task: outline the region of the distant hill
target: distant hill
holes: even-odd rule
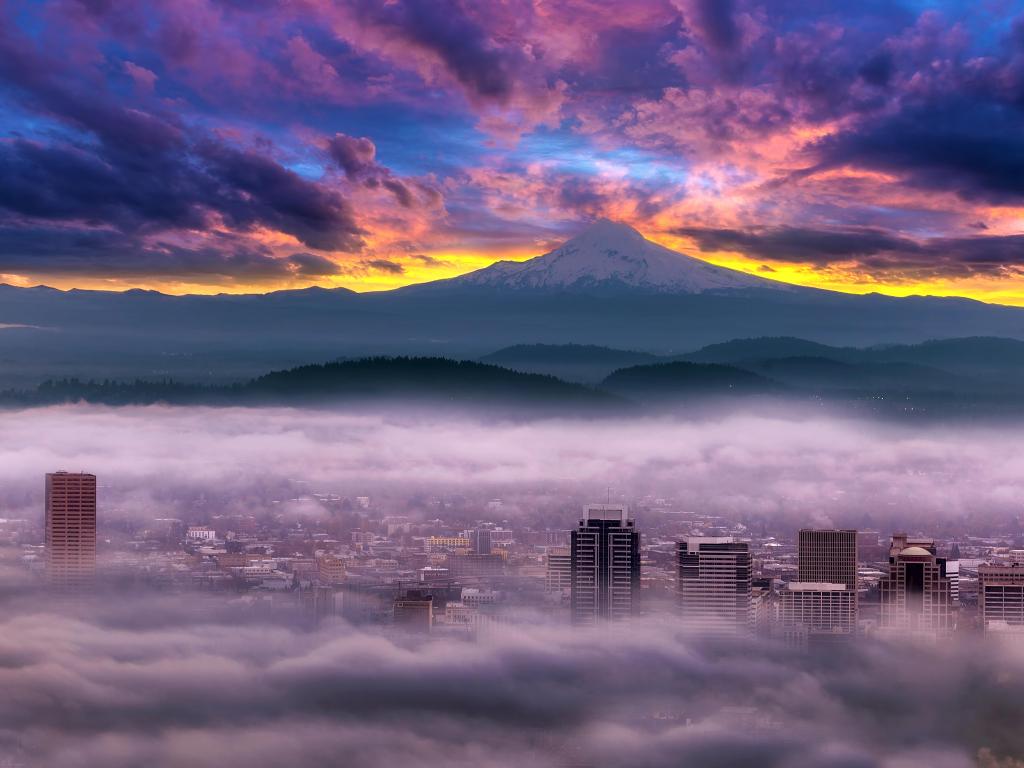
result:
[[[672,362],[631,367],[615,371],[600,384],[607,391],[644,402],[655,402],[709,396],[736,396],[758,394],[780,394],[783,390],[777,383],[755,373],[731,366],[685,362]]]
[[[616,400],[605,393],[545,375],[519,372],[497,366],[470,361],[459,361],[442,358],[396,357],[377,357],[358,360],[306,366],[267,374],[239,387],[231,388],[244,399],[260,401],[305,400],[348,400],[396,398],[406,401],[442,401],[454,403],[482,403],[515,402],[543,404],[588,405],[611,404]]]
[[[30,406],[82,401],[112,405],[167,403],[195,405],[312,405],[382,401],[416,404],[511,406],[533,409],[556,408],[567,413],[622,406],[624,401],[608,393],[543,375],[522,373],[495,366],[469,361],[457,361],[441,358],[379,357],[300,367],[273,372],[241,384],[204,386],[170,381],[83,381],[72,379],[47,382],[32,390],[10,390],[0,393],[0,404],[11,406]]]
[[[880,363],[853,363],[819,357],[789,357],[739,363],[738,366],[791,387],[815,392],[848,391],[901,393],[908,392],[976,392],[991,389],[982,382],[928,366],[902,362]]]
[[[969,337],[926,341],[919,344],[878,346],[863,348],[830,346],[792,337],[763,337],[737,340],[707,346],[695,352],[681,355],[679,359],[697,362],[715,362],[740,367],[799,386],[826,386],[832,388],[872,387],[980,392],[1016,391],[1024,382],[1024,342],[1013,339],[990,337]]]
[[[518,371],[548,374],[570,381],[595,384],[601,381],[616,369],[661,361],[665,359],[653,354],[591,345],[568,345],[534,344],[530,345],[517,345],[505,348],[480,358],[481,362],[498,365]]]
[[[892,345],[871,347],[863,352],[866,358],[875,361],[895,361],[916,363],[958,372],[989,375],[1004,372],[1024,372],[1024,341],[1009,338],[989,337],[967,337],[934,340],[912,345]]]
[[[484,356],[479,360],[524,372],[544,373],[571,381],[596,385],[620,368],[674,361],[723,364],[744,369],[792,386],[814,389],[872,389],[989,392],[1015,388],[1024,382],[1024,342],[996,337],[974,337],[927,341],[920,344],[867,347],[832,346],[795,337],[757,337],[709,345],[693,352],[672,356],[589,345],[515,345]]]
[[[677,359],[693,362],[733,364],[741,362],[757,361],[780,358],[795,358],[800,357],[829,359],[843,361],[853,361],[858,359],[862,351],[854,348],[832,346],[794,337],[759,337],[757,338],[737,339],[705,346],[695,352],[679,355]]]

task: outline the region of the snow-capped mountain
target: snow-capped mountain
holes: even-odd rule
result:
[[[679,253],[652,242],[628,225],[602,219],[553,251],[523,262],[501,261],[482,269],[444,282],[447,287],[471,286],[510,290],[603,292],[621,290],[631,290],[655,293],[694,294],[708,291],[757,288],[793,291],[792,286],[714,265]]]

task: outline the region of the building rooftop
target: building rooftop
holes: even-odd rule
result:
[[[628,508],[627,506],[616,504],[589,504],[584,506],[584,519],[591,520],[620,521],[624,523],[629,519]]]
[[[789,582],[788,587],[789,591],[819,591],[823,592],[842,591],[848,589],[844,583],[812,582]]]
[[[910,546],[898,552],[900,557],[921,557],[919,556],[931,557],[932,555],[929,551],[919,546]]]

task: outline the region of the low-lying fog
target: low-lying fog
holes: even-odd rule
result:
[[[364,767],[501,766],[872,768],[1021,768],[1024,751],[1024,649],[969,638],[934,647],[864,639],[849,650],[816,657],[770,642],[709,642],[684,635],[673,613],[651,615],[622,630],[578,630],[546,623],[501,626],[476,640],[406,638],[337,621],[312,632],[197,608],[203,596],[136,592],[71,603],[51,600],[9,560],[0,573],[0,765],[84,768],[352,765]],[[68,406],[3,413],[0,424],[0,517],[42,517],[43,473],[60,468],[95,472],[100,478],[100,518],[178,514],[201,494],[235,510],[267,511],[283,489],[373,495],[397,502],[405,495],[472,493],[509,499],[502,516],[557,514],[556,527],[572,519],[580,499],[602,497],[610,484],[621,497],[669,496],[678,509],[721,511],[739,519],[783,521],[794,529],[807,523],[919,528],[990,526],[1019,531],[1024,475],[1023,441],[1017,429],[892,426],[834,415],[738,412],[695,420],[504,421],[405,411],[362,413],[280,409],[118,408]]]
[[[73,607],[5,602],[0,635],[0,762],[50,768],[190,766],[196,768],[348,765],[368,768],[438,766],[642,767],[937,768],[1009,768],[1023,765],[1008,757],[1023,755],[1024,657],[1020,650],[965,641],[932,648],[866,640],[844,653],[815,657],[769,642],[708,642],[686,636],[671,617],[636,621],[628,630],[583,630],[539,624],[501,627],[476,642],[401,638],[337,623],[311,633],[274,625],[201,621],[176,598],[121,598]]]
[[[293,490],[349,495],[483,492],[530,507],[530,498],[553,500],[566,493],[602,498],[609,488],[626,501],[648,495],[673,497],[680,508],[779,521],[871,527],[929,525],[948,520],[1003,524],[1018,521],[1024,508],[1024,438],[1019,428],[895,425],[837,415],[739,411],[699,419],[639,418],[634,419],[505,421],[400,410],[369,412],[283,409],[61,406],[4,412],[0,421],[0,516],[41,515],[42,475],[56,469],[97,473],[108,515],[152,517],[175,511],[167,507],[189,494],[215,495],[224,506],[241,502],[253,512],[283,483],[293,483]],[[507,504],[504,514],[515,514],[516,504]]]

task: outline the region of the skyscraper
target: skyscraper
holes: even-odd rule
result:
[[[801,529],[799,533],[798,546],[798,582],[844,584],[856,594],[857,587],[858,539],[857,530],[815,529]]]
[[[839,638],[848,638],[855,633],[857,625],[857,613],[856,592],[842,583],[790,582],[780,594],[779,607],[779,625],[785,639],[807,645]]]
[[[491,530],[486,528],[478,528],[471,531],[470,542],[471,549],[473,554],[482,555],[491,555],[492,549]]]
[[[593,624],[600,620],[622,620],[638,613],[640,576],[639,533],[628,516],[628,509],[624,506],[606,504],[587,505],[577,528],[571,534],[571,616],[575,624]]]
[[[978,588],[979,610],[983,631],[987,633],[1024,633],[1024,563],[1015,563],[1008,565],[983,565],[978,568],[979,583]]]
[[[395,598],[393,602],[393,619],[394,625],[410,632],[429,633],[433,625],[433,595],[417,590],[410,589]]]
[[[89,585],[95,577],[96,563],[97,500],[95,475],[60,471],[46,474],[45,497],[45,539],[47,578],[52,587],[63,591],[78,591]]]
[[[566,547],[551,547],[548,551],[547,556],[545,580],[545,591],[549,593],[571,593],[572,577],[572,564],[570,548]]]
[[[954,629],[954,614],[952,606],[950,581],[945,572],[945,560],[920,544],[926,541],[904,546],[908,541],[906,535],[898,534],[893,537],[890,560],[890,574],[879,581],[881,604],[881,628],[887,632],[939,638],[948,634]]]
[[[753,632],[754,614],[752,599],[752,564],[748,543],[736,542],[730,537],[688,538],[677,545],[678,573],[677,589],[680,609],[686,623],[693,630],[708,634],[747,635]]]
[[[856,630],[858,602],[857,580],[858,568],[858,531],[850,529],[800,529],[798,540],[798,576],[797,587],[791,584],[790,589],[782,594],[781,619],[784,626],[787,620],[799,621],[807,633],[851,634]],[[839,588],[847,590],[846,595],[836,593]]]

